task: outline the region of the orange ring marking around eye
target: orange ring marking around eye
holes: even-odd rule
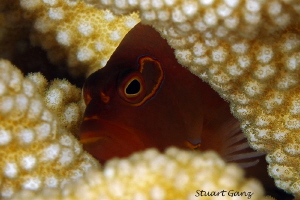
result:
[[[139,69],[140,73],[142,73],[144,69],[144,63],[148,61],[155,62],[159,70],[161,75],[160,76],[158,79],[157,84],[155,84],[151,92],[146,96],[144,98],[141,102],[134,104],[134,106],[139,106],[143,104],[149,99],[155,95],[161,84],[164,76],[163,70],[161,65],[160,62],[148,56],[144,56],[139,59]]]

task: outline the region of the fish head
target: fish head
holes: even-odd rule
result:
[[[163,82],[164,76],[163,70],[159,61],[152,56],[148,55],[137,56],[136,61],[123,61],[109,62],[107,66],[91,75],[87,80],[83,88],[83,95],[86,106],[83,122],[81,126],[80,139],[83,144],[84,149],[88,151],[101,162],[103,162],[115,156],[124,157],[134,152],[150,147],[155,146],[154,142],[145,129],[147,126],[142,124],[150,124],[147,121],[147,113],[150,108],[144,107],[156,94],[159,90]],[[145,119],[141,120],[144,115]]]
[[[113,156],[123,157],[140,150],[143,150],[149,147],[155,147],[162,151],[169,146],[186,147],[184,140],[188,139],[198,144],[199,140],[202,127],[203,113],[203,107],[202,98],[208,96],[204,93],[192,91],[203,85],[202,81],[188,70],[180,65],[174,55],[174,51],[155,29],[149,26],[138,24],[127,34],[109,60],[106,66],[92,74],[86,81],[83,90],[83,94],[86,104],[86,108],[81,129],[80,139],[84,148],[99,160],[106,160]]]

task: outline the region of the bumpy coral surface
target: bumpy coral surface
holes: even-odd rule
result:
[[[210,200],[215,198],[225,200],[233,199],[240,200],[244,199],[263,200],[271,199],[273,198],[263,196],[263,189],[259,182],[253,179],[248,179],[243,178],[243,172],[236,164],[227,164],[222,160],[213,152],[208,152],[200,154],[185,151],[174,148],[169,148],[163,155],[156,150],[150,149],[140,153],[136,153],[126,159],[114,159],[108,162],[102,172],[97,171],[93,171],[80,180],[65,187],[63,192],[56,190],[44,190],[37,197],[34,193],[24,192],[15,197],[15,199],[55,199],[59,200],[68,199],[72,200],[91,199],[108,199],[115,200],[119,199],[130,200],[148,200],[179,199],[195,200],[197,199]],[[215,191],[215,196],[209,196],[208,194],[200,191]],[[217,193],[223,190],[225,191],[217,196]]]
[[[300,124],[299,72],[300,66],[299,9],[299,1],[285,0],[278,1],[250,0],[239,1],[235,0],[170,0],[160,1],[156,0],[124,1],[108,1],[91,1],[96,5],[111,9],[117,14],[139,11],[143,23],[150,24],[157,28],[175,50],[176,57],[181,64],[188,67],[191,71],[210,83],[223,97],[231,102],[231,108],[235,116],[239,118],[242,123],[243,129],[253,148],[268,153],[267,160],[269,164],[269,173],[275,180],[277,186],[300,197],[300,176],[299,172],[300,154],[299,138]]]
[[[22,189],[36,191],[42,188],[58,188],[71,181],[80,178],[89,168],[98,168],[99,166],[95,160],[88,154],[83,151],[81,145],[69,131],[75,129],[72,125],[72,121],[79,121],[80,112],[73,111],[80,110],[79,96],[73,95],[73,98],[61,103],[61,90],[68,91],[79,90],[69,86],[64,80],[59,86],[55,83],[48,85],[46,80],[39,74],[33,74],[28,78],[24,78],[20,71],[5,60],[0,60],[0,156],[1,154],[0,169],[1,173],[0,178],[0,194],[2,198],[9,198]],[[61,111],[57,115],[52,111],[59,103]],[[58,119],[68,121],[69,126],[64,126],[64,123],[58,123]],[[47,91],[44,98],[39,94],[46,90]],[[73,114],[69,114],[71,109]]]
[[[129,16],[120,17],[116,17],[109,11],[100,11],[79,1],[59,0],[19,0],[20,6],[13,10],[15,15],[24,17],[31,28],[29,36],[33,45],[41,45],[48,53],[49,59],[54,63],[59,63],[63,62],[67,63],[70,73],[74,76],[85,74],[87,75],[104,66],[112,53],[124,36],[139,20],[137,15],[133,14]],[[0,2],[4,4],[11,4],[11,0],[1,0]],[[12,15],[5,14],[3,19],[11,19]],[[7,23],[7,20],[2,20]],[[18,2],[16,0],[12,2]]]
[[[242,122],[243,129],[254,148],[268,152],[267,160],[270,164],[269,171],[278,186],[300,197],[299,157],[300,151],[298,135],[300,119],[298,72],[300,63],[298,26],[300,6],[297,0],[151,0],[86,0],[87,3],[109,8],[116,14],[131,13],[138,10],[143,23],[153,25],[168,41],[173,48],[179,61],[193,72],[211,84],[223,97],[231,102],[232,111]],[[76,133],[82,110],[77,90],[64,81],[55,81],[51,87],[38,73],[25,78],[7,62],[1,60],[0,87],[0,122],[1,184],[0,193],[3,198],[9,197],[21,189],[39,190],[44,187],[59,187],[74,178],[80,177],[90,167],[96,164],[81,148],[70,132]],[[126,32],[138,22],[137,14],[117,18],[109,11],[99,10],[80,1],[64,0],[0,0],[0,21],[1,57],[9,57],[12,47],[18,38],[29,37],[34,45],[40,45],[47,50],[50,60],[55,63],[66,62],[72,75],[87,74],[104,66],[109,57]],[[93,198],[95,194],[92,184],[100,185],[99,180],[91,175],[82,179],[81,186],[73,185],[80,191],[85,191]],[[172,185],[161,181],[157,194],[165,194]],[[117,167],[120,161],[114,161],[105,169],[113,169],[119,173],[123,172]],[[105,172],[94,172],[95,177],[106,177]],[[147,176],[144,183],[150,182],[159,178]],[[55,197],[62,198],[60,191],[56,190]],[[136,161],[133,168],[144,163]],[[111,195],[106,185],[107,192],[102,193],[107,196]],[[146,195],[145,191],[140,191],[139,195]],[[173,159],[165,158],[169,164]],[[77,194],[71,198],[81,197]],[[37,83],[34,86],[30,79]]]

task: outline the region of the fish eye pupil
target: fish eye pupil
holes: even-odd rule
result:
[[[139,81],[135,79],[131,81],[126,88],[126,94],[132,95],[136,94],[140,91],[141,87],[141,85]]]

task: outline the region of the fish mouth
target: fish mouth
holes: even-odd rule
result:
[[[102,163],[109,159],[113,157],[125,157],[130,155],[131,153],[146,149],[149,142],[143,138],[143,134],[138,131],[114,122],[106,120],[96,117],[86,117],[83,122],[81,126],[81,131],[79,137],[80,141],[83,145],[83,149],[85,150],[97,159]]]
[[[80,130],[79,141],[83,144],[87,144],[96,143],[102,140],[109,138],[109,135],[113,135],[113,131],[122,132],[123,128],[118,126],[115,124],[97,117],[88,117],[90,118],[85,117],[82,124],[81,125]],[[120,130],[115,130],[118,129]]]
[[[119,140],[118,137],[124,138],[124,135],[131,136],[135,136],[137,135],[135,130],[126,127],[110,121],[102,119],[96,116],[92,116],[94,117],[85,117],[82,124],[80,128],[80,141],[82,144],[86,144],[98,142],[100,140],[102,140],[110,138],[115,140]]]
[[[98,137],[96,136],[94,137],[89,136],[85,138],[84,137],[82,138],[81,136],[80,141],[82,144],[86,144],[95,143],[106,138],[107,137]]]
[[[94,117],[90,118],[85,117],[82,124],[81,125],[80,130],[79,141],[83,144],[89,144],[98,142],[101,140],[105,140],[103,139],[108,138],[106,131],[102,131],[104,126],[102,125],[106,123],[108,123],[103,120]]]

